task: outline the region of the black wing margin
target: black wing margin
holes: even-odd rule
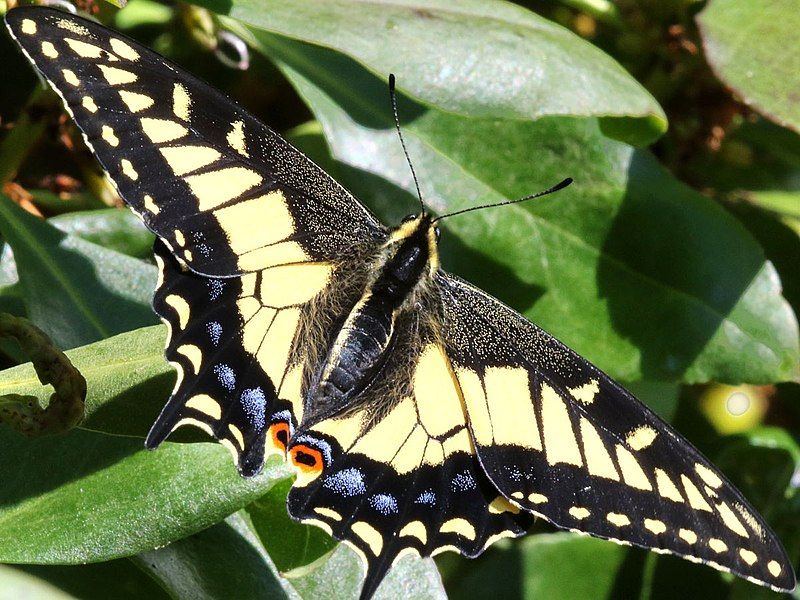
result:
[[[618,384],[558,341],[497,300],[455,277],[438,275],[444,310],[444,342],[464,399],[469,426],[480,463],[490,480],[512,502],[560,527],[687,558],[783,591],[795,588],[793,568],[779,540],[739,492],[692,445]]]

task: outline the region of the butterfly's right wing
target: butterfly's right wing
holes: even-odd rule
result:
[[[6,25],[27,56],[62,98],[93,152],[118,189],[120,195],[173,252],[180,263],[198,273],[214,277],[227,277],[289,263],[335,261],[385,234],[384,228],[361,204],[313,162],[231,100],[140,44],[89,20],[47,7],[19,7],[6,14]]]

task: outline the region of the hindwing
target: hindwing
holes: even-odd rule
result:
[[[356,549],[368,568],[361,598],[370,598],[389,568],[405,553],[427,556],[450,550],[474,557],[499,538],[521,536],[533,522],[532,517],[507,500],[485,474],[480,465],[441,345],[431,342],[414,355],[394,356],[399,361],[409,360],[412,367],[412,394],[402,397],[383,397],[383,403],[391,407],[378,419],[372,419],[366,409],[338,418],[330,418],[307,429],[301,428],[289,446],[290,458],[300,473],[288,497],[288,509],[293,518],[320,526]]]
[[[437,276],[443,300],[443,336],[480,463],[492,483],[512,502],[560,527],[689,558],[778,589],[792,589],[795,577],[783,547],[764,521],[725,477],[686,440],[608,376],[514,311],[483,292],[449,275]]]

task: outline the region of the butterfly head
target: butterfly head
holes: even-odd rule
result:
[[[419,214],[411,214],[405,217],[400,224],[391,233],[386,245],[391,248],[396,245],[397,251],[402,252],[401,248],[411,249],[427,256],[428,267],[431,274],[435,273],[439,267],[438,242],[440,235],[440,231],[430,214],[423,212]]]

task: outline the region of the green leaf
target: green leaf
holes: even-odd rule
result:
[[[800,8],[796,0],[774,0],[770,2],[754,2],[750,0],[711,0],[697,18],[707,59],[720,79],[731,88],[749,105],[781,125],[800,131],[800,47],[797,43],[797,33],[800,28]]]
[[[144,598],[151,600],[170,600],[170,598],[149,576],[144,573],[128,559],[119,559],[100,563],[81,565],[15,565],[13,570],[36,578],[68,595],[81,600],[109,600],[109,589],[114,591],[113,596],[114,600],[140,600]],[[18,600],[27,596],[10,596],[8,600]],[[6,600],[2,594],[3,586],[0,579],[0,599]],[[57,596],[46,596],[47,600],[56,600]]]
[[[0,494],[0,561],[48,564],[99,561],[131,555],[157,547],[204,529],[257,498],[288,473],[277,460],[268,462],[263,473],[252,479],[243,479],[233,467],[228,452],[218,443],[165,443],[156,452],[145,451],[141,438],[127,438],[77,429],[62,437],[27,439],[5,429],[0,430],[0,444],[3,449],[0,478],[4,482]]]
[[[246,507],[254,529],[278,569],[282,572],[287,572],[310,564],[330,552],[338,543],[320,528],[295,522],[287,515],[286,498],[293,480],[287,480],[277,484],[267,493]]]
[[[335,598],[344,600],[357,599],[364,573],[361,563],[355,552],[341,543],[328,559],[306,570],[299,570],[287,575],[289,581],[302,598],[318,598],[322,599]],[[402,559],[390,570],[373,597],[376,600],[412,599],[417,600],[446,600],[447,596],[442,586],[440,576],[433,560],[407,556]]]
[[[22,598],[26,600],[69,600],[74,597],[64,592],[46,582],[36,577],[6,566],[0,565],[0,600],[16,600]]]
[[[161,584],[173,600],[226,600],[234,596],[237,600],[256,600],[288,597],[289,584],[280,578],[274,565],[240,515],[234,514],[226,520],[189,537],[177,541],[163,548],[143,553],[131,559]]]
[[[163,358],[164,327],[154,327],[122,335],[67,353],[88,381],[87,416],[82,426],[105,430],[75,429],[66,435],[32,440],[22,437],[5,428],[0,428],[0,482],[0,562],[71,563],[104,560],[139,553],[197,532],[257,499],[290,472],[277,460],[268,463],[260,476],[249,480],[239,477],[226,450],[217,443],[166,443],[154,452],[145,451],[141,440],[165,401],[173,378]],[[35,380],[30,364],[0,372],[1,393],[29,393],[40,396],[48,394]]]
[[[156,277],[156,267],[64,233],[19,208],[4,196],[0,195],[0,233],[13,249],[28,317],[43,330],[62,348],[71,348],[139,327],[157,322],[150,305]]]
[[[451,600],[475,598],[518,598],[525,599],[572,600],[636,596],[615,587],[618,571],[625,563],[627,552],[625,548],[609,542],[567,533],[535,534],[517,542],[494,546],[476,565],[461,563],[461,568],[451,573],[446,582],[446,589]]]
[[[66,352],[69,359],[87,380],[87,393],[84,419],[79,427],[95,432],[143,438],[169,397],[175,381],[175,373],[164,358],[166,330],[163,326],[154,326],[126,333]],[[35,397],[45,406],[53,389],[41,385],[31,364],[27,363],[0,372],[0,393]]]
[[[521,196],[544,189],[569,174],[577,183],[556,195],[533,202],[476,212],[443,221],[442,264],[504,300],[611,374],[623,380],[743,381],[768,382],[798,377],[799,344],[796,318],[781,295],[774,269],[752,237],[719,206],[676,181],[649,154],[603,137],[595,120],[551,118],[528,123],[463,118],[420,106],[400,97],[401,121],[428,208],[440,213]],[[393,127],[384,83],[344,56],[260,32],[248,39],[280,65],[319,119],[346,182],[390,224],[417,208],[412,181]]]
[[[50,218],[48,222],[65,233],[76,236],[106,248],[132,257],[151,260],[153,253],[152,249],[154,237],[146,228],[139,218],[132,211],[125,209],[113,208],[69,213]]]
[[[478,0],[435,0],[421,4],[408,0],[387,3],[379,0],[317,0],[300,3],[287,3],[276,0],[198,0],[200,4],[255,27],[342,52],[359,62],[385,82],[389,73],[395,73],[400,87],[419,101],[446,111],[474,117],[529,120],[549,115],[598,116],[626,121],[609,128],[626,140],[651,141],[666,131],[666,117],[655,99],[612,58],[564,28],[524,8],[505,2]]]

